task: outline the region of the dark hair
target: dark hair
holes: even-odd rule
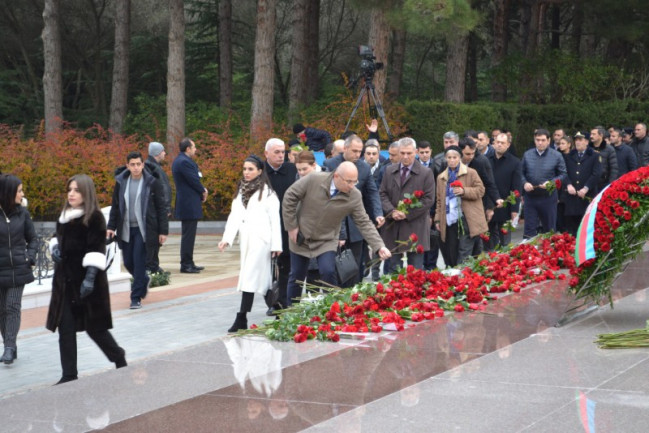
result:
[[[77,183],[77,187],[83,199],[83,204],[84,214],[82,222],[87,226],[92,215],[96,211],[100,209],[93,180],[88,175],[82,174],[77,174],[68,179],[66,186],[66,196],[71,184],[73,181]],[[63,212],[71,207],[70,206],[66,197],[64,206],[63,207]]]
[[[179,148],[180,152],[186,152],[186,150],[192,146],[192,140],[189,138],[186,137],[182,139],[179,144]]]
[[[468,137],[476,139],[478,138],[478,132],[474,130],[468,130],[464,132],[465,137]]]
[[[245,162],[250,162],[255,165],[258,169],[264,170],[264,162],[257,156],[253,154],[249,155],[244,161]]]
[[[324,151],[325,158],[330,158],[333,150],[334,143],[332,141],[325,146]]]
[[[427,141],[419,141],[417,144],[417,149],[420,149],[431,148],[431,144]]]
[[[304,150],[297,154],[296,158],[295,159],[295,164],[300,163],[307,163],[311,165],[315,164],[316,162],[313,152],[312,152],[308,150]]]
[[[126,158],[127,163],[128,163],[133,159],[139,159],[142,161],[144,161],[142,154],[138,151],[131,151],[133,152],[129,152]]]
[[[298,134],[302,132],[306,129],[303,124],[299,123],[297,123],[293,125],[293,130],[294,134]]]
[[[469,137],[464,137],[466,138],[462,138],[459,142],[459,148],[463,150],[464,148],[468,147],[472,149],[476,149],[476,144],[474,140],[473,139]]]
[[[534,131],[534,137],[545,135],[546,137],[546,138],[550,139],[550,134],[548,130],[543,128],[540,128]]]
[[[559,139],[559,143],[561,140],[565,140],[569,145],[569,151],[573,150],[575,148],[573,140],[570,136],[566,135],[565,135]],[[582,137],[585,138],[587,137]]]
[[[0,177],[0,208],[2,208],[7,216],[15,209],[21,205],[15,202],[18,188],[22,183],[20,179],[14,175],[10,174],[2,174]]]
[[[444,150],[444,155],[446,155],[449,151],[453,151],[458,153],[461,157],[462,153],[460,147],[455,145],[451,145]]]
[[[260,158],[253,154],[246,158],[243,163],[249,162],[255,165],[259,169],[261,170],[261,174],[259,176],[261,180],[262,185],[259,189],[259,201],[261,201],[263,194],[263,185],[266,185],[269,191],[274,191],[265,170],[265,166],[263,162]]]

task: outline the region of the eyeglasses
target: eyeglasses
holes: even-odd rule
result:
[[[348,179],[344,179],[341,175],[340,179],[344,181],[346,183],[351,186],[356,186],[358,184],[358,180],[356,179],[357,180]]]

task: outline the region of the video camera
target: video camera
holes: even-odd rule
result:
[[[361,58],[360,67],[362,76],[364,77],[366,81],[371,81],[374,75],[377,70],[381,70],[385,65],[381,62],[375,62],[376,58],[374,55],[374,51],[371,46],[363,45],[359,45],[358,53]]]

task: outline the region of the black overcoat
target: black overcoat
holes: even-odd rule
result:
[[[576,195],[571,195],[567,193],[567,185],[571,183],[577,192],[585,186],[589,188],[586,197],[593,198],[598,194],[598,184],[601,176],[602,168],[601,158],[599,153],[588,147],[585,151],[583,156],[580,160],[577,150],[573,149],[569,154],[564,156],[569,180],[566,186],[566,193],[561,195],[565,205],[565,209],[564,214],[568,216],[576,216],[583,215],[590,202],[588,199],[583,199]]]
[[[59,218],[56,228],[56,236],[63,261],[56,265],[52,285],[52,294],[46,324],[46,328],[54,332],[60,324],[63,308],[63,302],[68,302],[72,304],[72,310],[75,317],[75,326],[77,331],[100,331],[112,328],[112,321],[108,283],[105,270],[101,270],[96,274],[94,290],[86,299],[80,300],[80,288],[86,273],[83,263],[85,258],[87,262],[98,262],[103,254],[105,263],[106,241],[106,224],[103,214],[97,209],[91,216],[87,226],[82,223],[83,216],[64,223]]]

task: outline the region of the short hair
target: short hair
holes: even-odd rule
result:
[[[19,178],[12,174],[2,174],[0,177],[0,206],[5,212],[6,216],[20,205],[15,202],[18,188],[23,183]]]
[[[353,135],[355,135],[355,132],[353,131],[345,131],[340,135],[340,139],[345,140],[350,136]]]
[[[612,127],[612,131],[616,132],[621,135],[622,135],[622,131],[621,128],[617,127]]]
[[[598,125],[593,128],[594,129],[596,129],[600,135],[602,135],[603,138],[606,138],[608,134],[608,132],[603,126],[599,125]]]
[[[349,148],[352,142],[357,141],[359,141],[362,145],[363,143],[363,142],[361,138],[357,135],[356,134],[352,134],[346,137],[344,143],[344,148]]]
[[[390,144],[388,148],[388,150],[391,149],[400,147],[399,146],[399,141],[395,141],[391,143]]]
[[[370,147],[376,147],[378,151],[379,149],[380,151],[380,145],[377,139],[368,139],[365,144],[365,148]]]
[[[567,135],[562,136],[559,141],[564,140],[567,142],[568,142],[570,150],[571,150],[575,148],[573,138]],[[585,138],[587,137],[582,137]]]
[[[501,135],[505,137],[505,138],[509,145],[510,143],[511,145],[511,137],[507,133],[501,132],[497,134],[495,138],[497,139]]]
[[[186,137],[182,139],[179,144],[179,148],[180,152],[186,152],[187,149],[191,147],[192,143],[192,139]]]
[[[431,146],[430,142],[426,141],[421,141],[417,143],[417,148],[420,149],[431,148]]]
[[[127,163],[129,162],[133,159],[139,159],[142,161],[144,161],[142,154],[138,151],[131,151],[133,152],[129,152],[126,158]]]
[[[452,131],[447,131],[447,132],[443,134],[443,139],[450,139],[459,140],[459,136],[456,132]]]
[[[483,134],[488,137],[489,137],[489,135],[486,131],[482,130],[480,130],[476,133],[478,134],[476,135]]]
[[[311,165],[315,164],[316,161],[313,152],[312,152],[308,150],[304,150],[302,151],[296,155],[295,160],[295,164],[300,163],[307,163]]]
[[[470,137],[464,137],[459,141],[459,145],[460,149],[464,150],[467,147],[474,149],[476,148],[476,142]]]
[[[330,158],[333,150],[334,143],[332,142],[328,143],[327,143],[324,149],[324,152],[325,158]]]
[[[266,142],[265,147],[265,151],[269,151],[273,146],[280,146],[284,149],[285,149],[285,145],[284,141],[278,138],[271,138]]]
[[[417,144],[415,140],[413,138],[409,137],[405,137],[398,140],[398,144],[399,148],[409,146],[411,146],[416,149],[417,148]]]
[[[550,138],[550,134],[548,130],[543,128],[539,128],[534,131],[534,137],[545,135],[548,139]]]
[[[474,130],[470,129],[471,130],[466,130],[464,134],[466,138],[467,137],[470,137],[474,139],[477,139],[478,137],[478,132]]]

